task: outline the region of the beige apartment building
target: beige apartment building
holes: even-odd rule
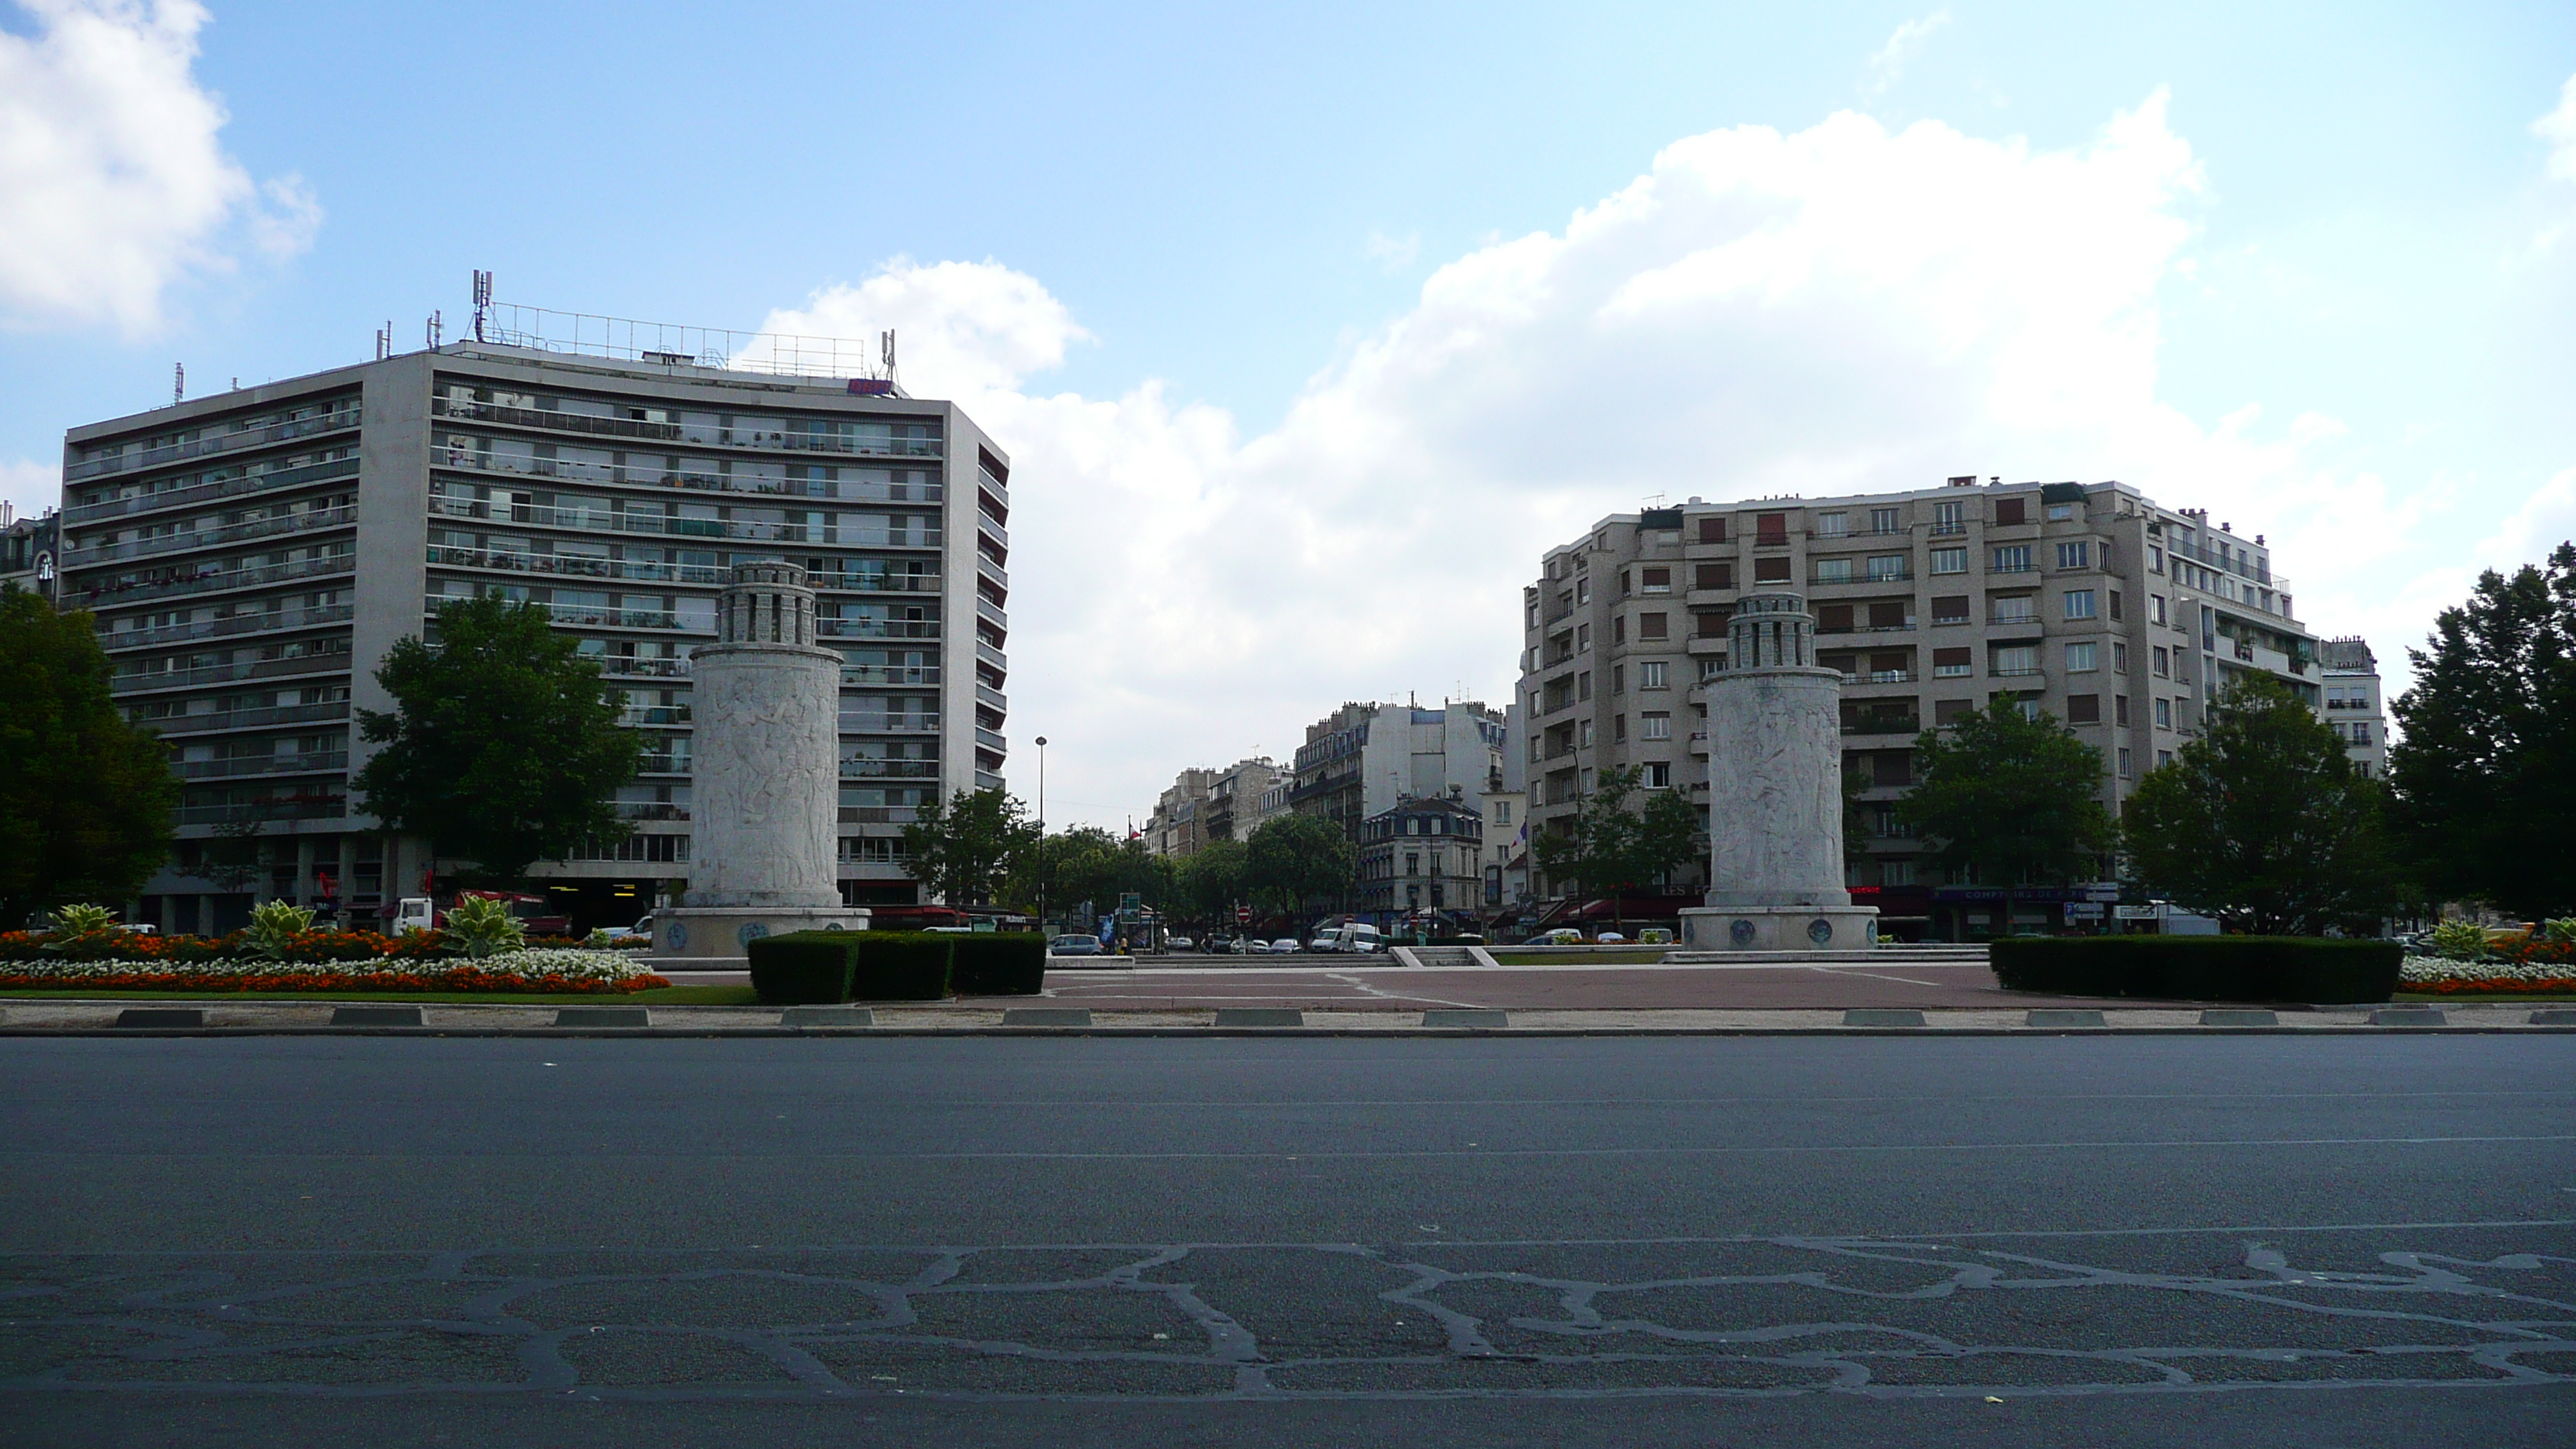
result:
[[[1842,670],[1844,767],[1864,806],[1848,882],[1899,929],[1929,925],[1936,902],[1953,913],[1942,930],[1970,929],[1989,888],[1935,880],[1892,812],[1912,780],[1912,737],[2003,695],[2058,717],[2104,752],[2103,802],[2116,812],[2144,772],[2172,756],[2213,695],[2246,671],[2275,675],[2313,706],[2321,706],[2319,651],[2261,537],[2245,540],[2203,511],[2169,508],[2120,483],[1981,484],[1966,476],[1939,487],[1848,497],[1689,504],[1612,516],[1544,557],[1542,578],[1526,588],[1521,691],[1531,834],[1565,828],[1602,769],[1640,769],[1645,787],[1688,790],[1705,811],[1708,752],[1698,684],[1725,664],[1729,611],[1746,592],[1785,591],[1806,596],[1817,619],[1818,662]],[[1534,894],[1550,896],[1557,883],[1533,879]]]
[[[1285,776],[1268,757],[1250,757],[1219,770],[1200,768],[1184,769],[1160,796],[1143,834],[1150,852],[1181,858],[1216,840],[1246,840],[1262,821],[1285,805],[1270,802],[1275,787],[1284,783]]]
[[[2375,657],[2366,641],[2356,636],[2326,640],[2320,647],[2324,718],[2346,742],[2347,755],[2364,774],[2378,778],[2385,775],[2387,734],[2383,688]]]

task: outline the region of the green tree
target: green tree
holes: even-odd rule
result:
[[[1356,853],[1340,827],[1330,820],[1307,814],[1282,814],[1261,823],[1246,842],[1245,876],[1249,889],[1260,903],[1279,910],[1298,912],[1344,899],[1354,880]]]
[[[2392,906],[2396,893],[2382,829],[2383,788],[2352,767],[2343,739],[2288,690],[2266,676],[2247,676],[2214,703],[2202,736],[2183,743],[2173,762],[2147,773],[2128,803],[2120,831],[2130,860],[2146,888],[2237,930],[2259,934],[2317,935],[2332,930],[2367,931]]]
[[[437,643],[407,636],[393,644],[374,676],[397,705],[393,712],[357,711],[363,738],[381,747],[351,782],[386,827],[427,836],[438,855],[472,860],[491,879],[515,878],[536,860],[560,859],[585,842],[621,839],[633,828],[614,811],[614,792],[633,778],[642,760],[642,736],[618,721],[622,698],[602,685],[599,665],[579,655],[577,640],[551,629],[548,609],[488,596],[445,604],[436,616]]]
[[[1642,805],[1631,805],[1641,791],[1641,769],[1602,769],[1592,793],[1584,799],[1568,830],[1544,833],[1532,841],[1533,860],[1549,876],[1571,882],[1586,896],[1608,895],[1614,900],[1614,915],[1624,924],[1618,905],[1623,892],[1661,882],[1672,868],[1695,857],[1703,849],[1697,813],[1677,790],[1645,790]]]
[[[951,907],[984,904],[993,899],[1020,854],[1037,844],[1038,828],[1028,820],[1024,803],[997,788],[972,791],[959,789],[944,805],[936,800],[919,807],[916,820],[904,828],[907,873]]]
[[[0,596],[0,750],[0,925],[18,927],[49,908],[71,902],[126,900],[167,859],[178,786],[166,748],[154,732],[126,721],[110,700],[110,667],[87,611],[57,612],[43,597],[11,587]]]
[[[2576,544],[2561,543],[2542,567],[2524,566],[2509,578],[2488,570],[2467,602],[2440,613],[2426,650],[2410,650],[2417,681],[2393,706],[2403,732],[2388,748],[2396,842],[2415,884],[2434,899],[2487,901],[2534,921],[2576,910],[2576,711]]]
[[[2025,717],[2018,700],[2006,694],[1944,729],[1926,730],[1915,741],[1916,784],[1897,804],[1897,819],[1922,833],[1931,859],[1961,881],[1970,869],[2005,891],[2003,923],[2010,932],[2015,889],[2025,883],[2064,883],[2096,873],[2115,839],[2114,823],[2095,796],[2103,777],[2102,753],[2043,711]]]
[[[1143,905],[1160,911],[1177,899],[1173,861],[1150,854],[1141,838],[1123,839],[1100,827],[1082,826],[1044,837],[1013,858],[1003,896],[1018,908],[1035,908],[1042,888],[1048,911],[1062,916],[1086,900],[1103,915],[1116,908],[1124,892],[1137,892]]]
[[[1249,899],[1249,846],[1244,842],[1229,839],[1210,842],[1183,859],[1177,867],[1178,897],[1196,923],[1222,922],[1232,907]]]

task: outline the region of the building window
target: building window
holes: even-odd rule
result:
[[[1577,626],[1576,644],[1577,652],[1589,651],[1590,646],[1590,639],[1591,631],[1589,623]]]
[[[2092,641],[2069,642],[2065,647],[2066,667],[2070,673],[2092,672],[2098,668],[2098,646]]]
[[[1508,799],[1494,802],[1495,821],[1496,825],[1507,826],[1511,824],[1512,806]]]
[[[2063,596],[2063,607],[2064,617],[2070,620],[2091,619],[2096,617],[2096,591],[2088,589],[2066,591]]]
[[[1639,638],[1646,640],[1660,640],[1668,637],[1668,615],[1659,612],[1638,615],[1639,629]]]
[[[1942,501],[1932,504],[1932,532],[1939,535],[1953,535],[1965,532],[1963,504],[1955,501]]]
[[[1731,563],[1720,562],[1716,563],[1700,563],[1695,566],[1694,587],[1700,589],[1732,589],[1733,583]]]
[[[1642,661],[1640,684],[1641,690],[1661,690],[1667,688],[1667,661]]]
[[[2068,724],[2100,724],[2100,709],[2099,696],[2093,694],[2069,695],[2066,701]]]
[[[1641,738],[1645,740],[1666,740],[1670,738],[1671,714],[1663,712],[1649,712],[1641,715]]]
[[[1910,577],[1909,557],[1901,555],[1888,556],[1870,556],[1866,562],[1866,577],[1873,582],[1905,580]]]
[[[1589,580],[1587,575],[1578,577],[1576,582],[1575,601],[1578,605],[1588,603],[1589,595]]]
[[[2020,497],[1996,499],[1994,522],[1999,526],[2021,525],[2027,521],[2026,509],[2027,501]]]
[[[1965,677],[1971,674],[1973,669],[1972,649],[1965,647],[1936,648],[1933,652],[1933,676],[1937,678]]]
[[[2073,504],[2062,503],[2047,505],[2046,516],[2050,521],[2071,521],[2075,515],[2075,508]]]
[[[1990,621],[1999,624],[2023,624],[2036,622],[2035,597],[2030,595],[1990,596]]]
[[[2172,751],[2159,749],[2156,753],[2158,768],[2169,766],[2173,763],[2174,757]]]
[[[2119,590],[2114,589],[2108,591],[2108,608],[2109,618],[2115,621],[2123,620],[2123,611],[2122,596]]]
[[[1876,507],[1871,510],[1871,532],[1879,534],[1890,534],[1900,531],[1899,510],[1893,507]]]
[[[1651,567],[1640,570],[1641,592],[1651,594],[1665,594],[1671,591],[1671,569],[1667,567]]]
[[[1937,596],[1932,600],[1931,622],[1935,625],[1964,625],[1970,621],[1970,600],[1968,596]]]
[[[2155,677],[2162,678],[2169,677],[2171,652],[2163,646],[2153,646],[2151,653],[2152,672]]]
[[[1819,537],[1842,537],[1849,533],[1849,517],[1847,513],[1839,512],[1828,512],[1818,515],[1816,533]]]
[[[1907,887],[1915,884],[1915,869],[1913,861],[1892,859],[1879,862],[1880,884],[1884,887]]]
[[[2026,572],[2031,570],[2031,549],[2028,545],[1998,546],[1993,551],[1993,571],[2000,573]]]
[[[1788,545],[1787,518],[1786,513],[1764,513],[1756,515],[1756,547],[1784,547]]]
[[[2125,747],[2116,750],[2118,776],[2123,779],[2131,778],[2133,771],[2131,750]]]
[[[1586,700],[1590,699],[1592,692],[1591,683],[1592,677],[1590,671],[1583,671],[1577,675],[1577,698]]]
[[[2163,625],[2167,622],[2166,600],[2162,595],[2150,595],[2150,622],[2157,625]]]
[[[1755,582],[1760,583],[1788,583],[1791,578],[1791,561],[1787,556],[1759,557],[1755,562]]]
[[[2064,570],[2089,568],[2090,564],[2090,542],[2080,540],[2060,543],[2056,547],[2058,569]]]
[[[1963,547],[1934,548],[1930,552],[1929,569],[1933,575],[1954,574],[1964,574],[1967,570],[1967,550]]]
[[[2126,728],[2130,723],[2130,704],[2129,697],[2123,694],[2114,697],[2115,709],[2115,724]]]
[[[1617,695],[1624,693],[1624,665],[1614,664],[1612,671],[1612,694]]]
[[[1626,617],[1622,615],[1613,615],[1612,642],[1615,644],[1624,643],[1626,638]]]
[[[2161,546],[2150,544],[2148,549],[2150,573],[2160,574],[2164,572],[2164,551]]]
[[[2113,667],[2116,673],[2126,674],[2129,669],[2127,647],[2124,642],[2114,641],[2112,645]]]
[[[1613,741],[1625,741],[1627,734],[1624,714],[1613,715]]]
[[[2040,673],[2037,645],[2020,645],[2016,646],[1998,646],[1993,649],[1991,673],[1998,676],[2026,676]]]
[[[1647,788],[1671,788],[1671,765],[1667,762],[1656,761],[1647,763],[1644,767],[1643,785]]]
[[[2172,728],[2171,700],[2164,698],[2157,698],[2154,702],[2153,712],[2155,725],[2160,728]]]
[[[1578,748],[1590,748],[1594,741],[1594,724],[1592,720],[1586,719],[1578,722]]]
[[[2367,746],[2371,743],[2369,729],[2369,725],[2365,722],[2354,722],[2351,726],[2351,739],[2353,744],[2357,746]]]
[[[1851,558],[1824,558],[1816,560],[1814,566],[1814,582],[1821,584],[1849,583],[1854,577]]]
[[[1727,542],[1727,522],[1725,516],[1704,516],[1699,520],[1698,539],[1701,544],[1721,544]]]

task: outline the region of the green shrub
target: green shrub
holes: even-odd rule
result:
[[[1036,995],[1042,993],[1046,962],[1046,938],[1034,932],[951,935],[951,985],[959,996]]]
[[[511,913],[506,902],[484,897],[462,897],[446,913],[445,933],[450,941],[460,946],[468,958],[479,959],[507,950],[519,949],[525,945],[524,927]]]
[[[2008,990],[2050,994],[2194,1001],[2292,1002],[2330,1004],[2388,1001],[2398,984],[2405,948],[2393,942],[2285,937],[2143,936],[2017,937],[1992,941],[1990,958],[1999,981]]]
[[[859,953],[858,932],[806,931],[757,938],[747,943],[751,983],[761,1003],[777,1005],[838,1003],[851,999],[852,981]]]
[[[311,930],[315,913],[281,899],[273,899],[254,908],[250,925],[242,934],[243,942],[256,954],[269,960],[285,960],[297,952],[298,938]]]
[[[859,942],[850,999],[868,1001],[941,1000],[950,995],[951,944],[955,936],[923,932],[869,931],[850,934]]]
[[[2431,933],[2429,943],[2432,953],[2444,959],[2467,961],[2478,960],[2490,954],[2490,939],[2485,929],[2468,921],[2446,921],[2438,924]]]

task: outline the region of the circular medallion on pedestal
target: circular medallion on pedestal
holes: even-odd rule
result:
[[[755,921],[746,923],[739,927],[737,933],[737,943],[746,947],[754,940],[766,937],[769,933],[769,929],[765,923]]]
[[[676,921],[669,924],[664,933],[664,941],[667,949],[676,952],[685,950],[688,943],[689,935],[686,925]]]
[[[1732,923],[1729,929],[1730,939],[1735,947],[1744,948],[1752,945],[1756,935],[1756,926],[1749,920],[1737,920]]]
[[[1878,926],[1876,917],[1865,918],[1865,940],[1869,943],[1874,945],[1878,939]]]
[[[1828,919],[1818,918],[1811,923],[1807,930],[1808,938],[1818,947],[1826,946],[1831,942],[1833,934],[1832,925]]]
[[[843,923],[839,921],[833,921],[827,923],[824,928],[826,931],[837,932],[842,931],[846,928]]]

